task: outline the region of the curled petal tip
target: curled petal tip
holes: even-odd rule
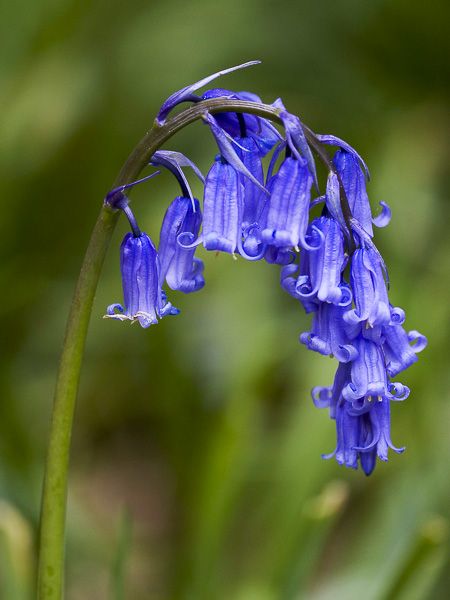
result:
[[[378,202],[382,208],[381,213],[372,219],[373,224],[378,227],[381,228],[385,227],[389,224],[391,220],[392,214],[391,210],[388,204],[382,201]]]
[[[408,339],[414,352],[418,353],[425,349],[428,343],[428,339],[417,331],[413,330],[408,333]]]

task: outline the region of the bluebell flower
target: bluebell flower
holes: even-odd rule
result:
[[[248,170],[260,184],[260,186],[255,185],[249,178],[241,175],[241,181],[243,188],[243,206],[242,221],[241,225],[242,229],[242,245],[239,249],[240,254],[245,258],[252,260],[259,260],[264,254],[264,247],[261,241],[261,219],[267,200],[267,194],[262,192],[261,188],[264,183],[264,176],[263,167],[257,145],[256,141],[250,137],[237,138],[238,145],[237,152],[245,166]]]
[[[243,209],[243,187],[238,172],[220,157],[217,157],[206,178],[204,193],[204,204],[203,227],[201,239],[205,248],[209,250],[221,251],[229,253],[235,253],[241,240],[241,228]]]
[[[336,458],[337,462],[351,468],[356,469],[358,465],[358,453],[355,447],[359,445],[361,441],[361,417],[349,414],[347,403],[342,399],[342,390],[348,383],[350,375],[350,363],[340,363],[336,372],[332,387],[315,387],[312,391],[312,398],[316,407],[329,409],[330,417],[336,421],[336,436],[337,440],[335,449],[332,453],[321,455],[325,459]]]
[[[296,264],[293,260],[285,263],[281,270],[280,281],[282,288],[301,303],[306,313],[317,312],[319,304],[316,297],[316,292],[311,285],[311,280],[309,274],[309,254],[303,251],[300,254],[300,265]]]
[[[373,236],[372,219],[371,209],[366,189],[366,179],[358,160],[354,155],[344,150],[338,150],[333,158],[333,162],[340,176],[349,204],[353,217],[357,220],[368,235]]]
[[[386,398],[379,398],[364,415],[356,415],[361,418],[364,425],[360,442],[355,448],[359,452],[362,468],[368,476],[373,470],[375,466],[375,456],[384,461],[388,461],[388,447],[397,453],[401,453],[405,451],[405,447],[395,447],[391,440],[390,427],[390,400]],[[353,415],[352,408],[347,411]]]
[[[340,304],[343,294],[348,297],[348,285],[343,292],[342,273],[346,265],[347,259],[344,252],[344,237],[340,226],[333,218],[322,216],[312,221],[307,238],[309,244],[314,250],[305,250],[308,256],[309,275],[312,289],[319,301]],[[349,299],[344,301],[347,306],[351,300],[351,293]]]
[[[318,387],[313,389],[312,394],[314,404],[320,408],[330,408],[330,417],[336,420],[336,429],[337,441],[335,450],[331,454],[322,455],[326,459],[335,457],[339,464],[356,469],[359,461],[364,472],[369,476],[375,467],[377,457],[384,461],[388,461],[388,447],[399,453],[403,452],[405,448],[397,448],[392,444],[390,432],[390,396],[379,396],[373,398],[363,406],[355,408],[353,403],[345,399],[345,390],[351,380],[353,363],[339,364],[333,387]],[[404,399],[407,394],[399,383],[397,392],[403,391],[403,396],[397,395],[396,399]]]
[[[408,387],[390,380],[417,360],[417,355],[426,345],[426,338],[418,332],[404,330],[404,311],[390,304],[388,296],[389,283],[385,264],[373,241],[373,225],[384,228],[391,219],[390,207],[380,201],[381,212],[373,218],[366,187],[369,174],[366,164],[353,147],[335,136],[315,134],[296,116],[288,112],[279,98],[272,104],[285,130],[284,139],[270,121],[255,115],[238,112],[215,112],[221,103],[211,99],[225,98],[248,103],[261,103],[254,93],[215,88],[198,95],[197,91],[221,75],[258,63],[254,61],[211,75],[174,93],[163,103],[154,126],[162,126],[172,110],[182,102],[203,103],[202,118],[215,138],[219,152],[205,180],[195,165],[181,153],[164,150],[156,151],[149,164],[167,168],[176,176],[182,192],[168,207],[161,227],[159,255],[147,234],[141,233],[124,191],[154,175],[112,190],[105,199],[107,206],[124,211],[132,230],[122,242],[121,259],[124,305],[115,304],[108,307],[106,317],[136,321],[146,328],[165,315],[179,313],[167,300],[162,285],[188,293],[204,287],[203,263],[195,257],[195,248],[202,243],[207,250],[238,254],[249,260],[260,260],[281,265],[280,285],[312,315],[311,330],[300,334],[300,341],[310,350],[336,358],[338,366],[332,386],[313,388],[313,399],[316,406],[329,409],[330,418],[336,421],[336,449],[327,458],[335,457],[338,463],[354,469],[360,465],[366,474],[372,473],[378,459],[387,461],[389,448],[397,452],[404,451],[392,444],[390,432],[391,402],[405,399],[409,393]],[[329,170],[325,194],[311,200],[312,184],[318,185],[312,147]],[[183,171],[186,166],[191,167],[204,184],[203,220],[199,202],[194,197]],[[273,151],[265,181],[262,159],[271,149]],[[323,205],[322,215],[310,221],[310,211],[319,204]],[[320,143],[338,148],[332,160]],[[209,113],[205,108],[207,103],[215,108]]]
[[[262,220],[261,238],[264,243],[279,248],[296,248],[299,244],[304,248],[312,249],[305,238],[308,226],[311,188],[313,180],[305,160],[300,157],[300,161],[292,157],[286,157],[280,166],[279,170],[270,180],[267,185],[270,195]]]
[[[353,343],[357,350],[357,354],[351,364],[351,374],[349,383],[345,386],[342,392],[343,398],[352,404],[352,411],[357,412],[364,412],[369,409],[375,400],[385,399],[394,400],[403,400],[409,396],[409,388],[399,383],[389,383],[387,375],[385,361],[381,347],[376,343],[360,335]]]
[[[376,457],[384,461],[388,461],[388,447],[398,453],[402,453],[405,448],[398,448],[392,444],[390,433],[390,405],[389,400],[383,399],[376,402],[369,412],[361,414],[354,414],[346,401],[338,404],[336,418],[337,445],[333,453],[322,456],[327,459],[334,457],[338,463],[354,469],[358,468],[358,459],[366,475],[371,475],[376,465]]]
[[[191,242],[197,237],[202,219],[200,205],[197,199],[192,200],[186,197],[179,196],[171,203],[166,212],[161,228],[159,250],[160,266],[160,272],[159,281],[161,286],[165,279],[169,287],[174,290],[179,290],[185,293],[197,291],[204,286],[203,269],[203,262],[199,259],[194,257],[195,247],[185,248],[179,242],[179,237]]]
[[[357,351],[355,347],[349,339],[346,330],[346,325],[342,317],[347,307],[324,302],[317,303],[317,308],[313,315],[312,327],[310,332],[305,332],[300,335],[300,341],[307,346],[308,349],[315,351],[321,354],[335,357],[340,362],[345,363],[354,360],[357,355]]]
[[[350,414],[348,410],[345,402],[340,401],[337,405],[336,410],[336,436],[337,440],[335,449],[332,453],[323,455],[323,458],[328,459],[335,457],[338,464],[343,465],[349,468],[357,469],[359,454],[356,448],[361,442],[361,438],[363,433],[362,428],[363,421],[365,417]]]
[[[383,266],[381,258],[374,248],[364,246],[355,251],[352,257],[351,264],[351,284],[356,308],[348,312],[344,317],[347,323],[352,324],[360,323],[365,324],[369,327],[373,327],[379,325],[385,325],[390,322],[391,316],[387,290],[383,272]]]
[[[251,138],[237,138],[240,147],[237,152],[245,166],[248,170],[260,184],[259,186],[249,179],[245,177],[240,178],[244,189],[244,201],[242,219],[242,229],[244,230],[259,223],[267,199],[267,195],[263,193],[260,186],[264,185],[264,174],[261,159],[257,151],[257,146],[255,141]]]
[[[142,232],[138,237],[129,232],[124,238],[121,246],[120,253],[122,280],[124,299],[124,307],[120,304],[113,304],[108,306],[105,318],[110,318],[122,320],[138,321],[144,329],[156,323],[158,319],[168,315],[174,315],[179,313],[178,309],[174,308],[166,299],[159,282],[159,261],[156,249],[148,235]]]
[[[313,301],[316,305],[322,302],[327,302],[348,308],[352,300],[352,294],[350,288],[342,279],[342,273],[345,267],[347,259],[344,253],[343,242],[343,236],[339,226],[333,219],[323,216],[313,221],[310,226],[306,238],[309,249],[302,250],[300,260],[300,271],[294,283],[292,279],[297,268],[283,269],[281,281],[282,285],[290,294],[302,301]]]
[[[383,327],[383,349],[386,361],[386,369],[389,376],[393,377],[399,373],[406,369],[418,360],[417,354],[423,350],[427,344],[427,340],[425,336],[414,330],[406,332],[402,325],[404,318],[404,313],[400,309],[391,307],[391,321],[387,326]]]

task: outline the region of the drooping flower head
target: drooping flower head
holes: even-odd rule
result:
[[[194,258],[195,246],[186,248],[181,245],[179,238],[190,239],[191,241],[197,237],[202,220],[202,216],[199,202],[196,198],[192,203],[190,198],[179,196],[168,206],[161,228],[159,249],[160,265],[160,284],[162,285],[165,279],[171,289],[188,293],[197,291],[203,287],[205,283],[203,276],[203,262],[198,258]]]
[[[222,251],[233,254],[237,250],[241,234],[241,227],[243,207],[243,189],[238,172],[220,157],[217,157],[206,178],[204,194],[203,245],[207,250]]]
[[[374,218],[367,190],[369,174],[366,164],[353,147],[334,135],[315,134],[278,99],[271,105],[263,105],[257,94],[216,87],[196,93],[220,76],[257,63],[253,61],[211,75],[172,94],[163,104],[155,121],[154,129],[164,128],[172,110],[184,102],[196,104],[198,109],[189,109],[189,117],[202,118],[216,142],[218,153],[205,180],[195,164],[178,152],[158,149],[149,164],[167,169],[177,177],[181,192],[168,206],[162,223],[158,253],[147,234],[142,233],[129,206],[124,190],[148,178],[114,189],[106,198],[107,205],[122,210],[129,220],[132,232],[125,237],[120,252],[125,305],[111,305],[107,311],[110,318],[136,320],[145,328],[165,315],[178,313],[167,301],[161,285],[188,293],[204,287],[203,264],[194,254],[201,243],[205,249],[281,265],[280,285],[313,317],[309,330],[300,334],[300,342],[312,351],[333,357],[338,363],[333,386],[313,388],[315,406],[328,408],[330,417],[336,424],[336,444],[334,452],[325,456],[351,468],[361,467],[366,474],[372,473],[378,459],[386,462],[389,448],[399,453],[404,450],[392,445],[390,429],[391,403],[407,398],[410,389],[390,379],[415,362],[418,354],[426,345],[426,338],[418,332],[404,330],[405,313],[389,301],[389,283],[385,263],[373,240],[374,226],[383,227],[390,222],[391,212],[386,202],[380,202],[381,212]],[[204,185],[203,208],[193,195],[183,167],[191,167]],[[326,189],[320,193],[314,156],[318,157],[327,169]],[[262,158],[273,151],[265,178]],[[178,128],[182,114],[173,119]],[[328,154],[328,146],[334,147],[334,155]],[[278,124],[275,128],[267,114]]]
[[[159,282],[159,258],[154,244],[145,232],[136,237],[133,233],[129,233],[124,236],[120,251],[120,257],[124,302],[124,307],[120,304],[113,304],[108,306],[105,318],[110,318],[122,320],[138,321],[144,329],[157,323],[158,319],[168,315],[174,315],[179,313],[178,309],[174,308],[166,299]]]
[[[263,218],[262,241],[268,245],[272,245],[279,248],[287,247],[289,248],[298,246],[309,247],[305,237],[308,225],[310,196],[312,181],[312,177],[304,159],[298,160],[292,157],[286,157],[282,163],[276,175],[269,180],[268,187],[271,196],[267,204],[266,213]]]

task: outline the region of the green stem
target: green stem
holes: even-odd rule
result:
[[[70,445],[75,405],[86,338],[93,301],[105,256],[120,213],[103,205],[91,236],[74,294],[68,319],[56,386],[46,463],[41,512],[38,572],[38,600],[61,600],[63,592],[65,521]],[[271,106],[243,101],[216,98],[201,102],[170,119],[162,126],[155,125],[138,144],[125,163],[113,187],[129,183],[137,178],[156,150],[178,131],[196,120],[201,119],[206,112],[244,112],[258,115],[279,122],[279,111]]]
[[[58,599],[62,597],[64,548],[64,536],[69,455],[73,416],[86,337],[93,300],[104,257],[119,214],[103,207],[94,229],[86,253],[74,295],[67,326],[56,386],[45,474],[41,512],[41,522],[38,575],[38,598],[43,599]]]

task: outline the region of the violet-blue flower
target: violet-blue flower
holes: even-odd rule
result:
[[[347,308],[340,306],[324,302],[317,304],[317,309],[314,313],[311,331],[300,334],[300,341],[307,346],[308,349],[315,351],[321,354],[335,357],[340,362],[345,363],[355,359],[358,352],[347,336],[343,314]]]
[[[204,209],[202,239],[204,247],[208,250],[212,250],[233,253],[237,250],[241,237],[241,227],[243,207],[243,187],[238,172],[220,157],[217,157],[206,178],[204,193]]]
[[[406,369],[418,360],[417,354],[423,350],[427,344],[427,340],[425,336],[414,330],[407,333],[400,322],[392,322],[392,312],[396,309],[392,309],[391,314],[391,322],[383,328],[383,350],[385,355],[387,372],[391,378]]]
[[[371,209],[366,189],[366,179],[358,160],[353,154],[343,150],[338,150],[333,158],[333,162],[340,176],[349,204],[353,217],[357,220],[368,235],[373,236],[372,217]]]
[[[390,430],[390,397],[384,396],[373,397],[363,406],[355,408],[353,404],[345,399],[345,390],[351,380],[353,363],[339,364],[332,387],[317,387],[312,390],[313,403],[320,408],[329,408],[331,418],[336,420],[336,434],[337,438],[336,447],[332,453],[322,456],[326,459],[335,457],[338,463],[354,469],[358,468],[358,460],[365,474],[369,476],[375,467],[377,457],[384,461],[388,461],[388,447],[398,453],[404,452],[404,448],[397,448],[392,444]],[[404,399],[406,395],[404,387],[402,396],[393,399]],[[396,384],[399,394],[403,386]]]
[[[390,322],[391,314],[386,285],[383,272],[383,265],[380,257],[376,251],[371,247],[363,247],[356,250],[352,256],[351,265],[351,284],[356,308],[348,312],[344,318],[349,324],[366,323],[368,327],[373,327],[377,325],[385,325]]]
[[[261,231],[260,222],[267,199],[267,195],[247,177],[241,176],[241,181],[243,188],[243,206],[242,221],[241,225],[242,229],[242,246],[239,250],[241,255],[250,260],[256,260],[262,257],[264,253],[261,241]],[[243,163],[248,170],[260,184],[262,186],[264,182],[264,176],[263,167],[257,145],[256,141],[250,137],[244,137],[237,140],[240,146],[237,151]]]
[[[309,272],[309,258],[307,252],[300,252],[300,266],[292,261],[287,261],[281,269],[280,280],[281,287],[301,303],[306,313],[316,312],[318,308],[318,303],[315,291],[312,287]]]
[[[149,177],[115,188],[104,201],[113,209],[121,209],[128,218],[133,233],[126,236],[121,248],[121,261],[125,306],[111,305],[107,311],[110,318],[136,320],[145,328],[167,314],[176,314],[161,288],[164,281],[173,289],[188,293],[203,288],[203,263],[193,255],[201,242],[207,250],[236,254],[253,261],[264,257],[267,262],[281,265],[280,285],[312,315],[311,330],[300,334],[300,340],[308,349],[336,358],[338,365],[333,386],[313,388],[315,406],[328,408],[330,417],[336,421],[336,450],[325,458],[334,456],[339,463],[355,469],[359,464],[367,475],[373,472],[377,459],[388,460],[388,448],[402,452],[391,443],[390,426],[391,402],[405,399],[410,392],[407,387],[390,379],[417,360],[417,355],[426,345],[426,338],[416,331],[407,332],[403,327],[404,312],[390,304],[388,296],[389,281],[384,261],[373,241],[373,225],[384,227],[390,222],[390,207],[382,201],[380,213],[373,218],[366,187],[369,176],[366,164],[354,148],[336,136],[316,134],[285,108],[280,98],[275,101],[271,110],[256,106],[248,110],[260,114],[220,111],[232,102],[221,103],[220,98],[238,102],[234,108],[245,109],[248,103],[261,104],[260,98],[251,92],[236,92],[221,88],[210,89],[199,95],[195,92],[221,75],[251,65],[254,61],[209,76],[172,94],[162,105],[154,127],[159,132],[173,108],[183,102],[204,103],[201,116],[215,139],[219,152],[205,180],[195,165],[181,153],[164,150],[155,152],[149,164],[167,168],[176,176],[182,192],[168,207],[161,229],[159,257],[150,239],[139,228],[124,191]],[[203,221],[199,202],[194,198],[182,168],[190,166],[204,183]],[[328,169],[326,192],[311,200],[312,184],[318,185],[313,150]],[[269,120],[259,115],[272,113],[284,129],[284,138]],[[273,148],[265,181],[262,159]],[[322,215],[310,221],[311,209],[323,204]],[[322,145],[338,147],[332,159]],[[189,111],[190,118],[201,111]]]
[[[267,199],[267,195],[262,193],[261,188],[252,181],[245,177],[241,177],[244,195],[243,201],[242,228],[244,229],[259,222]],[[237,138],[240,147],[237,152],[246,168],[260,184],[262,187],[264,184],[264,174],[261,159],[257,151],[257,147],[256,143],[251,137]]]
[[[203,262],[199,259],[194,257],[195,247],[185,248],[179,243],[178,238],[194,240],[198,234],[202,219],[199,201],[195,198],[192,203],[190,198],[179,196],[168,206],[161,228],[159,250],[160,266],[160,285],[165,279],[171,289],[189,293],[199,290],[204,286],[203,269]]]
[[[371,453],[375,454],[381,460],[388,461],[388,447],[397,453],[401,453],[405,451],[405,447],[395,447],[391,440],[390,425],[390,400],[387,398],[380,398],[374,402],[369,411],[360,416],[365,424],[365,429],[363,438],[355,448],[360,453],[361,463],[366,474],[370,474],[375,466],[375,461],[369,458]],[[368,454],[369,460],[367,465],[363,458]],[[349,414],[354,414],[351,408],[348,409]]]
[[[313,220],[309,229],[308,242],[315,250],[306,250],[309,261],[309,274],[312,288],[315,292],[319,301],[340,304],[343,295],[342,282],[342,273],[346,264],[346,258],[344,252],[344,236],[338,223],[330,217],[323,216]],[[351,295],[346,301],[347,305],[351,300]]]
[[[311,185],[313,180],[305,160],[300,157],[300,160],[288,156],[283,161],[277,173],[269,180],[268,187],[271,194],[263,218],[261,237],[264,243],[281,248],[290,248],[300,245],[304,248],[311,248],[305,238],[308,225]]]
[[[353,343],[357,350],[357,354],[351,364],[351,374],[349,383],[345,386],[342,392],[343,398],[352,404],[352,409],[356,412],[364,412],[370,408],[373,402],[384,398],[392,400],[403,400],[409,396],[409,388],[399,383],[389,383],[387,375],[385,361],[381,347],[376,343],[360,335]]]
[[[159,282],[159,259],[155,246],[147,234],[142,232],[138,237],[131,233],[126,234],[122,243],[120,252],[124,305],[114,304],[108,306],[105,318],[123,320],[138,321],[144,329],[156,323],[158,319],[168,315],[178,314],[179,310],[173,307],[166,299]]]

